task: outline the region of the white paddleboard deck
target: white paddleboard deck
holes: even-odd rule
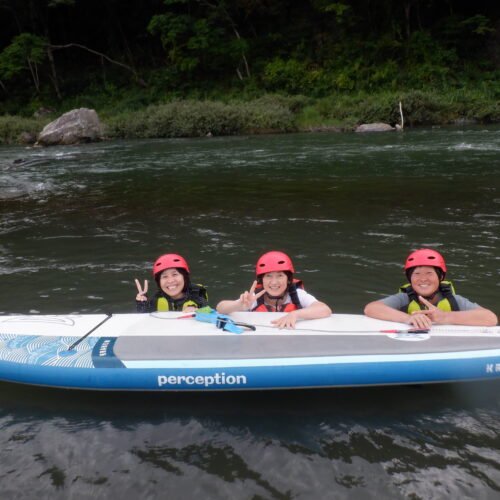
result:
[[[235,313],[231,316],[235,321],[255,325],[255,331],[246,330],[239,334],[223,331],[211,323],[202,322],[192,318],[178,319],[183,313],[170,312],[146,314],[39,315],[0,316],[0,380],[56,387],[111,390],[233,390],[335,387],[443,382],[500,378],[500,327],[435,326],[427,333],[406,333],[408,325],[372,319],[365,316],[336,314],[324,319],[297,322],[295,330],[278,330],[270,322],[282,313]]]

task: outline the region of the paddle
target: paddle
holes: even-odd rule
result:
[[[76,341],[69,347],[68,347],[67,351],[71,351],[72,350],[87,337],[104,323],[112,317],[112,313],[106,313],[107,315],[105,319],[104,319],[83,336]]]

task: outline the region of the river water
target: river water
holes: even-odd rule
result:
[[[409,251],[426,246],[440,250],[448,262],[448,275],[458,292],[499,313],[500,165],[500,126],[411,130],[400,133],[370,134],[301,134],[216,138],[128,141],[30,150],[19,147],[0,147],[0,314],[127,312],[134,311],[134,278],[150,278],[152,262],[162,253],[179,252],[188,259],[194,281],[208,286],[211,305],[224,298],[234,298],[251,284],[256,259],[266,250],[279,249],[289,253],[308,291],[341,313],[361,313],[365,303],[395,291],[403,281],[402,264]],[[448,385],[220,394],[111,394],[37,388],[0,383],[0,498],[202,498],[207,499],[500,498],[500,381]]]

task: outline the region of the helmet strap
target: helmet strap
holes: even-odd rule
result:
[[[267,297],[272,300],[279,300],[284,298],[285,294],[277,296],[272,296],[266,293]]]
[[[437,295],[438,291],[436,290],[433,294],[426,296],[421,296],[425,299],[429,301],[432,301],[435,297]]]

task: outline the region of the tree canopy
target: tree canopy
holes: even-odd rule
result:
[[[111,93],[134,88],[151,96],[170,91],[183,92],[233,88],[322,96],[333,92],[384,88],[440,88],[482,82],[499,92],[499,7],[497,3],[481,0],[474,2],[423,0],[344,0],[340,2],[313,0],[298,2],[291,0],[73,0],[0,0],[0,113],[8,101],[20,106],[34,98],[49,101],[106,89]]]

